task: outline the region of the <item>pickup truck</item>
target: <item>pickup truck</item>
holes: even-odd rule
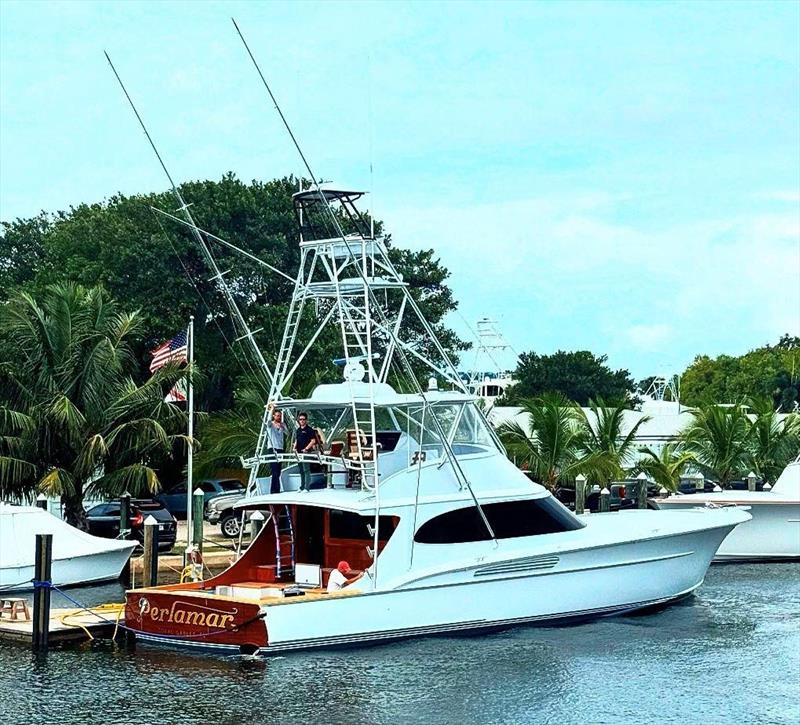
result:
[[[239,534],[242,514],[241,510],[234,509],[234,505],[244,497],[244,491],[219,495],[208,501],[205,511],[205,519],[212,524],[219,524],[223,535],[229,538],[236,538]],[[245,511],[245,521],[249,522],[252,511]]]

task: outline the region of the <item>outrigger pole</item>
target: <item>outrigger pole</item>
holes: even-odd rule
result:
[[[299,155],[322,202],[330,217],[334,227],[351,256],[356,257],[337,218],[297,140],[235,19],[230,18]],[[461,488],[466,487],[489,534],[497,546],[497,538],[469,482],[458,463],[443,429],[436,416],[432,415],[433,424],[439,434],[445,452]],[[406,298],[443,359],[452,372],[454,381],[464,392],[468,392],[455,367],[410,293],[404,289]],[[394,344],[410,381],[425,404],[429,404],[396,334],[389,324],[385,324],[386,331]],[[364,270],[356,265],[356,269],[364,284],[367,322],[369,328],[369,300],[374,302],[378,316],[383,317],[381,309],[370,287]],[[377,580],[378,529],[379,521],[379,485],[377,471],[377,453],[373,453],[376,467],[375,486],[376,509],[374,533],[375,575]],[[369,374],[368,381],[372,391],[373,376]],[[371,331],[367,328],[367,339]],[[375,437],[373,433],[373,448]]]
[[[174,195],[179,205],[178,211],[182,213],[192,233],[202,252],[204,259],[213,272],[212,278],[217,284],[228,306],[235,324],[239,326],[241,333],[239,339],[247,339],[258,363],[271,385],[274,381],[274,376],[261,351],[255,342],[254,335],[238,307],[231,291],[223,277],[223,273],[218,266],[200,229],[197,225],[181,193],[173,179],[146,126],[123,82],[108,54],[105,50],[105,56],[121,88],[170,184]]]

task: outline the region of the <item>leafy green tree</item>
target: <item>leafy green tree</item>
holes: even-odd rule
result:
[[[178,440],[185,442],[186,416],[177,406],[164,402],[164,392],[185,374],[169,365],[139,386],[128,373],[135,365],[130,343],[143,322],[137,313],[123,313],[102,289],[63,284],[49,287],[38,300],[22,292],[3,305],[0,317],[0,497],[22,500],[38,491],[61,496],[68,523],[85,528],[83,499],[87,491],[116,497],[127,490],[135,495],[152,494],[160,488],[155,462],[171,455]]]
[[[702,355],[697,357],[681,376],[681,397],[683,402],[691,406],[703,406],[716,403],[731,404],[748,398],[769,399],[777,410],[788,413],[795,408],[800,398],[800,338],[784,335],[775,346],[768,345],[751,351],[739,357],[724,355],[713,358]]]
[[[628,371],[623,369],[614,371],[606,365],[607,356],[596,356],[588,351],[578,351],[572,352],[558,351],[551,355],[540,355],[534,352],[528,352],[521,355],[515,375],[517,382],[506,394],[500,404],[515,405],[526,399],[534,398],[547,393],[559,393],[581,406],[586,406],[591,399],[601,398],[613,404],[624,404],[634,390],[634,383]]]
[[[693,420],[682,435],[684,450],[693,456],[696,465],[704,474],[713,478],[724,488],[733,480],[746,475],[754,429],[748,417],[746,407],[740,404],[730,406],[710,405],[697,408],[692,411]]]
[[[498,433],[508,452],[517,464],[527,469],[539,483],[553,490],[560,483],[572,482],[578,474],[590,475],[594,473],[596,466],[603,466],[602,456],[584,454],[586,433],[585,419],[577,406],[560,394],[548,394],[532,400],[523,401],[522,412],[527,415],[529,422],[525,427],[515,420],[503,422],[498,428]]]
[[[590,483],[605,486],[616,480],[624,478],[636,445],[636,437],[640,427],[650,420],[650,416],[641,416],[628,432],[624,432],[626,408],[622,406],[607,406],[601,398],[590,403],[591,417],[580,410],[581,415],[584,419],[585,434],[580,441],[584,454],[597,462],[588,476]]]
[[[662,447],[658,452],[649,447],[642,447],[639,452],[644,455],[639,459],[631,472],[635,475],[644,472],[654,482],[670,491],[677,491],[682,476],[694,461],[694,456],[682,450],[680,443],[669,443]]]
[[[152,212],[151,207],[171,211],[176,207],[171,192],[116,196],[103,203],[82,204],[70,210],[2,224],[0,239],[0,301],[18,287],[37,295],[50,284],[64,280],[89,286],[100,284],[112,295],[139,309],[146,336],[133,342],[133,352],[140,365],[134,379],[147,378],[148,351],[186,326],[190,314],[195,316],[196,360],[206,375],[204,389],[198,391],[198,407],[210,410],[230,408],[239,377],[259,381],[255,363],[245,345],[233,342],[239,334],[233,331],[226,308],[188,228]],[[299,265],[299,237],[291,198],[300,181],[293,177],[245,184],[230,173],[218,181],[187,182],[179,187],[200,226],[294,277]],[[293,282],[211,240],[210,244],[243,313],[268,361],[271,365],[279,347]],[[449,274],[431,250],[409,251],[390,247],[390,256],[446,348],[454,355],[467,346],[441,323],[456,304],[445,282]],[[340,343],[334,333],[321,338],[310,353],[309,365],[299,369],[291,385],[304,388],[306,370],[325,370],[331,380],[341,376],[329,363]],[[411,325],[404,331],[424,350],[431,340],[419,326]],[[306,321],[310,323],[315,311],[308,305]],[[261,388],[268,386],[261,375]]]

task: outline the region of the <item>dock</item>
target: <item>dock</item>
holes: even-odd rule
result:
[[[96,639],[111,639],[117,626],[117,618],[122,612],[121,604],[118,608],[96,607],[89,610],[74,608],[55,608],[50,610],[49,625],[49,638],[50,644],[76,643]],[[30,646],[33,640],[33,621],[32,617],[27,620],[12,620],[0,617],[0,642],[18,643]]]

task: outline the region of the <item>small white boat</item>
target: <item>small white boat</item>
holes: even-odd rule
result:
[[[0,592],[31,589],[34,576],[35,540],[36,534],[53,534],[53,553],[51,577],[52,583],[57,586],[66,586],[111,580],[119,577],[123,567],[130,557],[136,545],[134,541],[121,541],[95,537],[76,528],[40,508],[0,503]]]
[[[753,519],[735,528],[724,540],[715,557],[714,561],[795,559],[800,558],[800,458],[787,466],[770,491],[736,491],[730,490],[684,495],[677,494],[656,502],[660,509],[673,510],[709,506],[733,506],[748,507]]]

